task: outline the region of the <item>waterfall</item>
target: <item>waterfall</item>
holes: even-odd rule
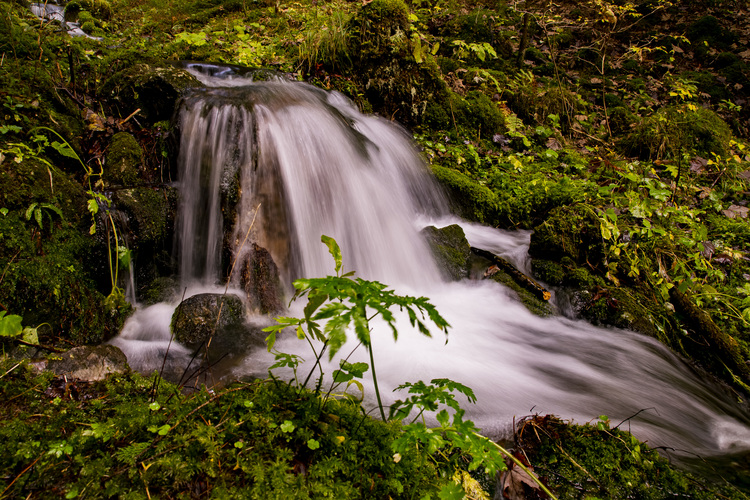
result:
[[[529,232],[504,232],[467,223],[449,215],[440,188],[433,182],[405,130],[379,117],[361,115],[341,94],[325,92],[302,83],[274,80],[259,82],[225,69],[195,66],[196,74],[206,86],[183,99],[179,124],[181,133],[179,185],[181,196],[177,249],[183,286],[216,286],[228,275],[231,264],[250,251],[244,237],[269,251],[287,285],[295,278],[322,276],[333,273],[333,262],[319,236],[333,236],[342,248],[345,269],[365,278],[385,282],[400,293],[428,296],[452,325],[448,343],[410,331],[409,321],[399,322],[399,342],[394,342],[388,329],[374,324],[373,347],[381,384],[393,388],[404,382],[446,376],[473,388],[479,400],[467,413],[489,434],[502,435],[515,419],[532,413],[551,413],[583,423],[604,414],[653,446],[667,446],[686,456],[695,453],[706,456],[750,451],[750,419],[723,389],[703,380],[692,368],[656,341],[628,331],[601,328],[561,317],[539,318],[529,313],[503,286],[487,281],[444,282],[419,231],[426,224],[461,223],[471,243],[504,255],[524,268]],[[163,347],[169,335],[167,314],[174,309],[159,304],[130,320],[118,342],[127,353],[126,340],[151,341]],[[270,356],[261,348],[234,369],[234,375],[265,375]],[[278,342],[279,350],[309,355],[304,344],[293,338]],[[366,361],[364,351],[356,351],[352,358]],[[300,314],[301,304],[293,304],[291,314]],[[141,355],[145,368],[153,354]],[[229,284],[237,284],[236,270]]]

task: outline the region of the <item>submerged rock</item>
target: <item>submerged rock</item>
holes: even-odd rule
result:
[[[422,230],[422,234],[426,239],[429,244],[438,266],[445,277],[451,280],[461,280],[469,277],[470,267],[471,248],[462,228],[458,224],[454,224],[441,228],[437,228],[433,226],[426,227]]]
[[[60,376],[64,376],[70,379],[76,379],[90,381],[104,380],[109,374],[122,374],[129,370],[125,354],[117,347],[113,345],[100,345],[98,346],[84,346],[74,348],[60,355],[53,356],[48,359],[46,369]]]

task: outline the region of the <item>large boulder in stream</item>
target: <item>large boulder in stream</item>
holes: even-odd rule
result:
[[[179,304],[173,315],[170,327],[176,341],[192,349],[198,349],[211,338],[232,334],[242,329],[245,322],[245,308],[241,299],[233,295],[206,293],[195,295],[186,299]]]
[[[184,300],[176,309],[172,318],[171,329],[177,342],[195,351],[201,350],[201,360],[206,367],[221,364],[226,368],[241,359],[251,350],[265,347],[264,339],[265,335],[262,331],[262,327],[247,322],[245,305],[239,296],[207,293],[196,295]]]
[[[422,229],[422,234],[426,239],[431,249],[437,264],[444,276],[451,280],[461,280],[469,277],[470,267],[471,248],[463,230],[459,225],[455,224],[440,228],[431,225]]]

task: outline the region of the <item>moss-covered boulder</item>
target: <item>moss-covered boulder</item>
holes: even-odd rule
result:
[[[403,0],[374,0],[361,8],[348,24],[347,52],[352,56],[357,80],[373,110],[407,125],[421,124],[429,102],[447,102],[447,88],[440,75],[440,70],[432,57],[421,54],[410,34],[409,10]]]
[[[192,296],[181,302],[175,310],[170,327],[176,341],[192,349],[196,349],[213,337],[223,335],[230,335],[241,328],[245,322],[245,307],[241,299],[233,295],[226,295],[207,293]]]
[[[45,368],[59,376],[64,376],[70,379],[86,380],[90,382],[103,380],[112,374],[123,374],[129,370],[126,356],[118,347],[111,345],[100,345],[96,346],[84,346],[71,349],[61,354],[49,356]]]
[[[108,184],[127,186],[133,186],[138,183],[139,177],[139,168],[142,163],[143,151],[138,142],[132,134],[125,132],[119,132],[112,137],[109,147],[107,151],[104,174],[104,178]]]
[[[421,232],[429,244],[437,264],[445,278],[455,281],[468,278],[470,273],[470,266],[471,248],[463,230],[459,225],[455,224],[440,228],[432,226],[425,227]]]
[[[530,241],[529,253],[533,258],[546,260],[559,261],[565,257],[569,257],[577,264],[588,263],[595,266],[602,262],[603,254],[602,239],[598,220],[591,207],[581,204],[560,207],[552,210],[546,220],[535,228]]]
[[[90,223],[83,187],[43,157],[27,157],[18,162],[7,156],[0,163],[0,206],[9,211],[0,218],[0,265],[3,270],[3,277],[0,281],[0,302],[9,312],[22,316],[24,325],[34,327],[46,323],[49,327],[40,328],[40,338],[42,342],[53,344],[60,341],[76,344],[97,343],[114,336],[118,331],[129,309],[123,304],[108,304],[101,292],[108,293],[108,289],[97,289],[96,281],[109,282],[107,271],[98,272],[94,250],[95,241],[87,234]]]
[[[662,108],[652,115],[644,117],[622,141],[622,145],[626,152],[650,159],[657,159],[678,157],[682,153],[696,154],[709,158],[713,152],[722,156],[726,154],[732,135],[731,127],[716,113],[709,109],[689,104]]]
[[[453,212],[468,220],[489,224],[493,224],[497,217],[497,197],[490,189],[474,181],[464,174],[455,170],[437,165],[432,165],[431,169],[439,183],[444,186],[449,196]]]
[[[183,69],[172,66],[157,66],[146,64],[137,64],[111,76],[103,85],[103,94],[108,97],[108,103],[116,108],[114,114],[118,114],[124,118],[139,109],[138,117],[148,123],[152,124],[172,118],[178,99],[187,88],[201,87],[200,83],[189,73]]]

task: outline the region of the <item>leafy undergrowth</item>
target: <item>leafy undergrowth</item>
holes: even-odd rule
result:
[[[283,383],[260,381],[235,385],[215,392],[204,390],[186,396],[165,381],[134,374],[114,377],[99,383],[68,381],[47,374],[36,376],[26,367],[3,363],[2,400],[0,479],[2,498],[173,498],[418,498],[435,491],[447,481],[439,477],[430,457],[416,451],[402,453],[396,462],[390,446],[399,435],[400,423],[384,423],[366,416],[357,402],[330,399],[324,403],[312,393],[296,390]]]
[[[535,416],[526,418],[518,424],[515,438],[516,454],[534,464],[534,470],[560,498],[573,499],[662,499],[666,498],[683,499],[749,498],[746,494],[730,484],[717,472],[712,478],[712,482],[674,469],[666,459],[628,433],[615,428],[610,428],[609,420],[603,415],[595,425],[571,425],[551,416]],[[535,489],[524,485],[528,482],[518,470],[512,471],[515,475],[515,481],[508,481],[508,487],[520,492],[526,491],[526,498],[544,498],[535,495]]]

